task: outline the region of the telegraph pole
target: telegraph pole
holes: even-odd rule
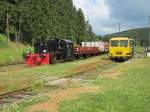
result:
[[[118,25],[119,25],[118,29],[119,27],[119,34],[121,31],[121,26],[119,21]]]
[[[145,49],[145,53],[147,57],[148,55],[148,53],[150,49],[150,16],[148,16],[148,27],[146,28],[148,28],[147,32],[148,30],[147,34],[148,34],[145,44],[146,44]]]
[[[150,48],[150,16],[148,16],[148,43],[147,41],[148,44],[147,46],[149,50]]]
[[[6,16],[7,16],[6,19],[6,26],[7,38],[8,43],[10,38],[9,31],[9,18],[8,7],[8,3],[7,2],[9,1],[6,0],[7,13]]]
[[[140,45],[140,41],[138,29],[136,29],[136,43],[138,44],[139,43]]]

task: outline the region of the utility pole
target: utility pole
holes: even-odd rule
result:
[[[148,16],[148,43],[147,41],[148,45],[147,46],[150,51],[150,16]]]
[[[21,14],[20,17],[19,21],[19,25],[18,38],[18,44],[21,40],[22,41],[21,35],[21,31],[22,19]]]
[[[147,57],[148,55],[148,53],[150,49],[150,16],[148,16],[148,27],[146,28],[148,28],[147,32],[148,30],[147,34],[148,34],[145,44],[146,44],[145,49],[145,53]]]
[[[8,43],[10,38],[9,31],[9,19],[8,6],[7,0],[6,1],[7,13],[6,17],[7,15],[6,20],[6,26],[7,38]]]
[[[119,25],[118,29],[119,27],[119,34],[121,30],[121,26],[119,21],[118,25]]]
[[[137,44],[141,42],[140,41],[138,29],[136,29],[136,42]]]

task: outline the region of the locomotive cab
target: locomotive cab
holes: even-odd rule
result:
[[[55,38],[51,39],[46,41],[46,46],[47,50],[50,54],[54,62],[56,60],[59,61],[66,61],[73,60],[74,55],[73,50],[73,42],[69,40],[66,40]]]
[[[46,50],[46,46],[44,41],[39,40],[36,40],[35,44],[34,42],[34,53],[41,54]]]
[[[69,40],[65,40],[56,38],[51,38],[53,39],[49,39],[42,41],[44,40],[40,41],[42,40],[36,40],[34,44],[34,53],[27,53],[25,57],[24,55],[25,61],[25,63],[30,66],[37,65],[44,65],[52,63],[55,63],[57,61],[72,61],[74,58],[73,46],[73,42]]]

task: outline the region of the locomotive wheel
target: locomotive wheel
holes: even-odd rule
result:
[[[86,53],[83,57],[84,57],[85,60],[87,57]]]
[[[56,62],[56,57],[53,57],[51,61],[51,64],[55,64]]]
[[[80,59],[80,56],[76,56],[75,59],[78,59],[76,60]]]
[[[75,57],[73,57],[67,60],[68,61],[74,61],[75,59]]]
[[[69,61],[74,61],[75,59],[75,57],[71,57],[73,58]]]

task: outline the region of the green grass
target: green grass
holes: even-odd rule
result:
[[[5,107],[0,107],[0,112],[26,112],[29,106],[30,106],[37,103],[41,103],[47,101],[49,98],[46,96],[34,96],[34,97],[20,101],[17,103],[12,104],[4,106]]]
[[[3,48],[8,47],[7,40],[6,36],[1,34],[0,35],[0,48]]]
[[[42,81],[45,80],[50,80],[56,78],[58,78],[64,76],[73,74],[71,69],[78,67],[80,65],[84,64],[101,60],[102,57],[98,57],[100,56],[86,59],[79,60],[72,62],[60,63],[52,65],[41,66],[33,67],[27,67],[24,65],[17,65],[0,67],[0,94],[10,91],[11,91],[25,87],[32,86],[37,85],[35,84],[39,85],[44,82]]]
[[[100,91],[95,93],[85,94],[81,95],[79,98],[71,100],[66,100],[60,103],[60,112],[150,112],[150,82],[149,84],[150,78],[150,68],[149,70],[150,63],[150,59],[144,58],[146,59],[133,59],[133,60],[117,66],[113,69],[115,69],[123,74],[118,78],[120,79],[115,80],[104,77],[100,77],[95,80],[94,80],[92,85],[99,85],[106,89],[105,90],[101,92]]]
[[[135,49],[135,52],[138,54],[143,54],[144,52],[144,47],[142,47],[138,45],[137,45]]]
[[[33,49],[29,46],[26,46],[22,44],[17,44],[14,42],[7,42],[7,39],[5,35],[0,35],[0,65],[5,65],[12,64],[23,63],[24,59],[23,61],[23,57],[22,55],[26,50],[31,49]]]

